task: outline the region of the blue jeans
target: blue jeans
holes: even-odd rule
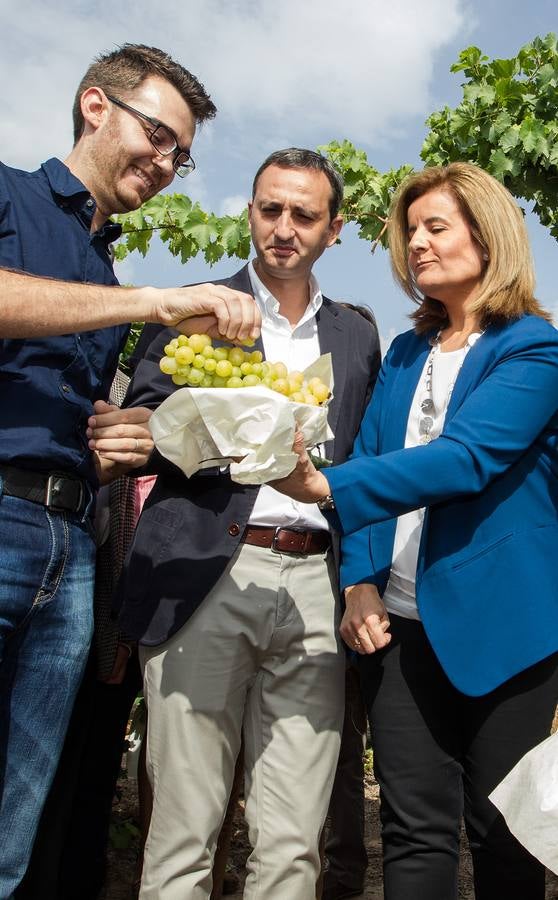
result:
[[[57,766],[74,700],[85,667],[93,626],[92,605],[95,549],[89,525],[74,514],[50,511],[42,505],[3,494],[0,477],[0,894],[0,900],[9,900],[27,868],[40,815]]]

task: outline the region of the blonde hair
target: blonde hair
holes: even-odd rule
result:
[[[540,305],[534,296],[535,277],[528,236],[522,212],[509,192],[493,177],[475,165],[463,162],[455,162],[443,167],[429,167],[405,180],[395,195],[390,209],[388,231],[392,270],[395,278],[402,288],[419,306],[411,316],[418,334],[441,327],[448,322],[446,309],[440,301],[422,295],[418,289],[408,263],[408,209],[415,200],[432,190],[444,190],[454,197],[471,230],[472,236],[481,248],[486,262],[479,294],[469,308],[470,312],[477,316],[482,329],[495,322],[515,319],[528,312],[550,320],[550,316]]]

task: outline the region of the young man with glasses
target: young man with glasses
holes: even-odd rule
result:
[[[98,484],[144,462],[153,445],[146,424],[149,410],[123,413],[105,403],[131,319],[182,325],[185,331],[211,330],[240,338],[258,333],[259,315],[249,295],[210,284],[191,289],[119,288],[111,266],[110,243],[121,231],[108,220],[110,214],[134,210],[193,167],[190,151],[196,125],[214,116],[216,109],[199,81],[162,51],[138,45],[127,45],[95,61],[81,82],[74,105],[75,144],[65,162],[50,158],[37,172],[24,172],[0,165],[0,379],[3,388],[0,409],[0,835],[0,898],[11,898],[26,869],[40,813],[57,764],[74,698],[86,662],[91,635],[94,551],[90,517]],[[102,458],[89,450],[87,428],[101,414],[112,449]]]
[[[195,163],[188,150],[179,147],[176,136],[172,130],[156,119],[143,113],[126,103],[111,95],[106,94],[107,99],[112,103],[145,121],[151,126],[147,131],[148,138],[159,154],[163,156],[171,156],[174,170],[176,174],[183,178],[195,169]]]

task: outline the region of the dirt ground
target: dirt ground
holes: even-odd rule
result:
[[[119,783],[119,796],[114,805],[113,830],[116,839],[121,843],[129,842],[129,846],[111,849],[109,856],[109,874],[103,900],[131,900],[137,855],[138,838],[134,833],[137,822],[137,801],[135,781],[128,780],[124,774]],[[383,897],[381,859],[381,848],[378,809],[378,787],[372,775],[367,775],[366,780],[366,842],[369,859],[365,891],[362,895],[362,900],[379,900]],[[243,881],[244,863],[249,850],[241,803],[236,816],[230,857],[232,866]],[[474,900],[470,859],[464,840],[461,858],[459,893],[460,900]],[[546,900],[558,900],[558,877],[548,872],[547,881]],[[229,900],[241,900],[242,893],[231,895]]]

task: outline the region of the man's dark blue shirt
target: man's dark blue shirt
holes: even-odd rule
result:
[[[107,398],[122,347],[128,332],[128,325],[33,340],[0,339],[0,461],[36,471],[58,471],[76,475],[96,484],[94,467],[85,432],[94,401]],[[61,161],[51,158],[37,172],[29,173],[0,164],[0,267],[68,281],[112,285],[118,284],[113,270],[109,246],[120,234],[120,227],[110,222],[93,234],[90,229],[96,205],[89,192]]]

